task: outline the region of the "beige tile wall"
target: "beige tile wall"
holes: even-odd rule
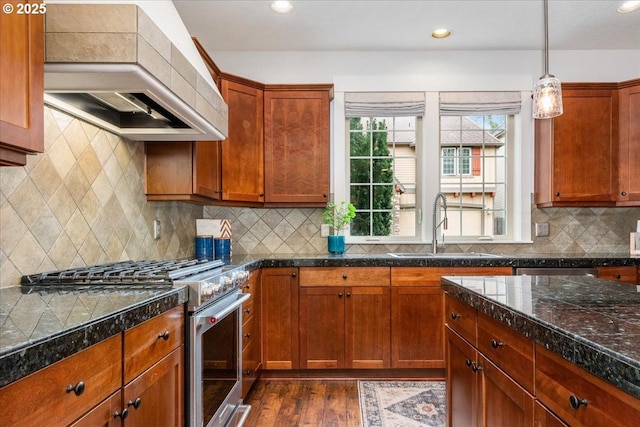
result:
[[[30,156],[26,167],[0,167],[0,286],[16,285],[24,274],[130,259],[166,259],[194,256],[195,218],[227,218],[232,220],[234,254],[275,255],[326,255],[326,238],[320,237],[321,209],[266,209],[206,207],[180,202],[145,202],[143,177],[144,155],[142,143],[125,140],[52,109],[45,108],[45,154]],[[449,251],[478,251],[500,253],[564,253],[573,254],[600,253],[622,255],[628,254],[629,235],[640,216],[640,208],[618,208],[540,209],[532,208],[532,222],[549,222],[550,237],[534,239],[534,245],[449,245]],[[351,254],[428,251],[431,247],[424,245],[353,245],[347,248]],[[153,240],[152,225],[154,219],[160,219],[163,228],[160,240]]]
[[[202,218],[202,207],[193,204],[174,202],[147,202],[144,193],[144,143],[128,141],[53,109],[45,108],[45,153],[29,157],[26,167],[0,167],[0,286],[17,285],[21,276],[25,274],[131,259],[165,259],[194,256],[195,218]],[[153,219],[161,220],[162,231],[160,240],[153,240]]]
[[[496,253],[544,253],[551,254],[564,253],[577,255],[584,254],[606,254],[629,255],[629,233],[635,230],[636,221],[640,219],[640,208],[556,208],[538,209],[532,206],[532,223],[543,222],[549,223],[550,233],[549,237],[534,237],[534,244],[447,245],[447,250],[452,252],[469,251]],[[230,219],[232,224],[234,254],[266,254],[287,255],[296,254],[321,255],[327,253],[326,238],[320,237],[320,227],[322,223],[321,209],[266,209],[232,208],[209,206],[204,209],[204,218]],[[430,245],[348,245],[347,254],[375,254],[391,252],[424,252],[431,251]]]

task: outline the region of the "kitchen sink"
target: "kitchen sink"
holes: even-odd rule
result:
[[[467,252],[462,253],[398,253],[388,253],[388,255],[399,258],[500,258],[503,256],[494,254],[487,253]]]

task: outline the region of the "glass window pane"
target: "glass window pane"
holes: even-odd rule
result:
[[[391,235],[391,223],[392,217],[391,212],[373,212],[372,223],[372,236],[387,236]]]
[[[373,171],[373,183],[393,183],[393,177],[392,158],[386,159],[372,159]]]
[[[394,194],[394,189],[393,185],[377,185],[373,187],[373,204],[372,208],[376,210],[385,209],[392,210],[392,206]]]
[[[352,159],[350,162],[350,183],[371,183],[370,163],[369,159]]]
[[[370,213],[357,211],[355,217],[352,221],[350,227],[350,234],[354,236],[370,236]]]
[[[350,202],[354,205],[357,210],[366,210],[371,209],[371,202],[370,197],[371,193],[370,189],[372,188],[368,185],[352,185],[350,191]]]

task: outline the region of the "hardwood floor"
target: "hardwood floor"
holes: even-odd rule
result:
[[[281,379],[261,379],[256,382],[244,401],[253,407],[245,423],[246,427],[294,427],[302,426],[325,427],[361,427],[357,381],[353,380]]]

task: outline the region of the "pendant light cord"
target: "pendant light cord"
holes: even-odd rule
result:
[[[549,60],[548,25],[548,0],[544,0],[544,29],[545,33],[544,42],[544,74],[545,76],[549,74],[548,65]]]

